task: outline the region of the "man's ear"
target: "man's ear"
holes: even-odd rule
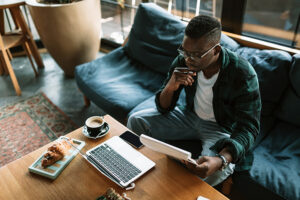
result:
[[[220,53],[221,51],[221,46],[219,45],[215,47],[214,51],[214,55],[216,55]]]

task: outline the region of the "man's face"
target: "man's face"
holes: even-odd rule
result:
[[[205,37],[197,39],[193,39],[186,36],[184,36],[183,42],[181,48],[183,56],[184,54],[186,64],[191,71],[200,72],[198,71],[204,70],[210,67],[213,62],[214,64],[215,58],[215,49],[220,45],[209,42],[208,43]]]

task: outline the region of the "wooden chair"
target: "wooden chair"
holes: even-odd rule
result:
[[[23,36],[24,35],[18,34],[4,35],[3,37],[0,33],[0,56],[1,62],[0,75],[5,74],[9,74],[12,80],[13,85],[17,94],[17,95],[21,95],[21,90],[17,80],[11,64],[10,61],[12,58],[12,56],[9,50],[9,48],[11,48],[17,46],[22,45],[31,63],[33,69],[36,77],[38,73],[33,63],[31,56],[31,52],[27,43]]]
[[[21,45],[25,51],[28,57],[33,69],[36,77],[38,74],[37,70],[35,67],[33,62],[32,57],[34,58],[36,63],[39,68],[43,68],[44,66],[41,58],[39,54],[31,33],[26,23],[21,11],[20,6],[25,5],[25,2],[22,0],[0,0],[0,20],[1,24],[0,29],[0,75],[5,74],[9,74],[12,80],[13,85],[18,96],[22,95],[21,94],[21,90],[14,72],[10,60],[13,58],[9,50],[10,48],[15,47]],[[8,8],[15,24],[16,30],[9,33],[6,33],[4,29],[4,21],[3,10]]]

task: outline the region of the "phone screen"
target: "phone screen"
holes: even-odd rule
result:
[[[143,145],[140,141],[139,136],[129,131],[127,131],[123,133],[119,136],[121,138],[136,148],[139,148],[143,146]]]

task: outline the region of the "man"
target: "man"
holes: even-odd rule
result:
[[[145,134],[161,140],[202,140],[202,156],[197,160],[198,166],[184,161],[188,168],[213,186],[220,183],[233,173],[234,166],[241,170],[248,170],[251,166],[252,159],[250,150],[259,131],[259,123],[261,104],[257,76],[252,66],[245,60],[229,50],[220,46],[221,26],[217,20],[208,16],[197,16],[190,21],[186,28],[183,42],[178,50],[179,54],[172,63],[168,76],[161,89],[157,94],[155,99],[157,109],[149,109],[140,111],[129,117],[127,126],[138,134]],[[186,93],[186,105],[183,109],[175,105],[183,88]]]

